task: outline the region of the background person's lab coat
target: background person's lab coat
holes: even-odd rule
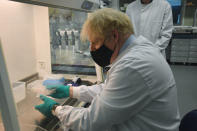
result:
[[[143,37],[139,37],[133,42],[116,58],[107,74],[106,81],[103,85],[97,85],[89,87],[82,86],[74,88],[74,96],[80,100],[91,102],[90,107],[86,108],[79,107],[77,108],[69,106],[58,106],[55,111],[56,114],[64,127],[73,129],[75,131],[146,131],[178,131],[179,121],[180,120],[177,101],[176,87],[173,75],[170,68],[157,48]]]
[[[165,56],[165,50],[169,43],[170,39],[172,35],[173,25],[172,11],[171,6],[166,0],[154,0],[150,3],[146,5],[142,4],[141,5],[141,0],[137,0],[128,5],[126,12],[126,13],[130,18],[132,22],[134,29],[135,35],[138,36],[142,35],[152,42],[156,44],[159,48],[162,54]]]

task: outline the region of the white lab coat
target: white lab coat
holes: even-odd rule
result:
[[[154,0],[150,3],[146,5],[142,4],[141,5],[141,0],[136,0],[136,1],[129,4],[127,8],[126,13],[130,18],[134,28],[135,36],[139,36],[141,35],[145,37],[152,42],[156,44],[159,48],[162,54],[165,56],[165,50],[169,43],[170,39],[172,35],[173,25],[172,10],[170,4],[165,0]]]
[[[143,37],[141,36],[134,41],[121,53],[118,56],[108,72],[105,83],[102,85],[97,85],[89,87],[85,87],[83,86],[74,88],[74,96],[80,100],[91,101],[91,105],[87,108],[66,106],[58,106],[55,111],[56,114],[64,127],[72,129],[75,131],[178,131],[179,121],[180,119],[177,102],[177,91],[173,75],[170,68],[157,48],[153,44]]]

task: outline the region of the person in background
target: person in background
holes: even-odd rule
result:
[[[165,0],[136,0],[128,5],[126,11],[126,13],[129,17],[134,27],[135,36],[139,36],[141,35],[145,37],[156,45],[157,45],[164,57],[165,57],[165,50],[168,45],[172,35],[173,26],[173,22],[171,5]]]
[[[103,67],[107,66],[111,67],[107,73],[106,80],[103,84],[88,86],[83,85],[78,87],[60,86],[54,87],[56,91],[49,96],[56,98],[67,98],[65,97],[77,98],[78,100],[91,103],[88,108],[81,107],[61,106],[52,99],[45,96],[40,97],[44,102],[43,104],[35,106],[36,109],[45,115],[49,117],[53,114],[59,118],[63,126],[67,129],[71,129],[75,131],[178,131],[178,127],[180,122],[180,118],[177,101],[177,91],[175,81],[171,69],[157,47],[151,42],[142,36],[136,38],[134,35],[133,28],[128,16],[121,12],[108,8],[104,8],[91,13],[83,25],[81,35],[81,39],[90,41],[90,52],[93,59],[97,64]],[[46,87],[49,89],[52,87]]]

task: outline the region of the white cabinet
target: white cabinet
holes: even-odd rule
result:
[[[182,37],[176,38],[176,37],[172,39],[171,45],[170,62],[175,62],[192,63],[197,63],[197,38],[193,35],[189,35],[189,37],[187,38],[180,38]]]

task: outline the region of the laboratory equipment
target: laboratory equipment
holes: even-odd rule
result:
[[[52,79],[54,78],[50,79],[52,78],[47,78],[47,79],[43,81],[43,85],[46,86],[60,85],[64,85],[65,84],[65,80],[64,77],[62,77],[58,79]]]
[[[19,82],[14,82],[12,85],[13,89],[12,92],[13,90],[14,100],[15,98],[15,103],[17,103],[23,100],[24,98],[25,100],[26,95],[26,91],[25,82],[23,82],[17,81]]]
[[[128,5],[129,4],[135,1],[136,0],[119,0],[119,9],[120,11],[125,12]]]
[[[62,37],[59,31],[56,32],[57,38],[58,42],[57,40],[58,44],[58,45],[62,45]]]
[[[10,131],[18,131],[20,130],[18,120],[17,121],[16,109],[13,96],[12,93],[9,79],[5,62],[3,54],[2,46],[1,45],[1,40],[0,43],[0,88],[0,103],[1,113],[3,118],[3,122],[5,130]]]
[[[78,10],[62,9],[49,8],[49,18],[50,30],[50,35],[52,46],[51,50],[52,72],[58,74],[56,73],[77,74],[92,75],[96,75],[96,72],[93,60],[92,59],[89,52],[89,47],[90,43],[88,42],[82,43],[80,39],[80,31],[85,20],[86,20],[87,16],[87,12],[79,11]],[[58,21],[52,19],[53,17],[56,18],[56,17],[65,18],[60,21]],[[55,29],[57,33],[52,33]],[[59,43],[61,43],[61,47],[60,45]]]
[[[64,9],[66,8],[78,10],[89,11],[94,10],[99,8],[100,0],[60,0],[56,1],[50,0],[43,0],[45,1],[41,0],[11,0],[14,1],[26,3],[38,5],[51,7],[60,8],[64,8]]]
[[[68,46],[68,35],[66,30],[65,29],[64,35],[65,45]]]
[[[84,9],[90,10],[92,8],[93,4],[91,1],[86,0],[82,3],[81,8]]]

